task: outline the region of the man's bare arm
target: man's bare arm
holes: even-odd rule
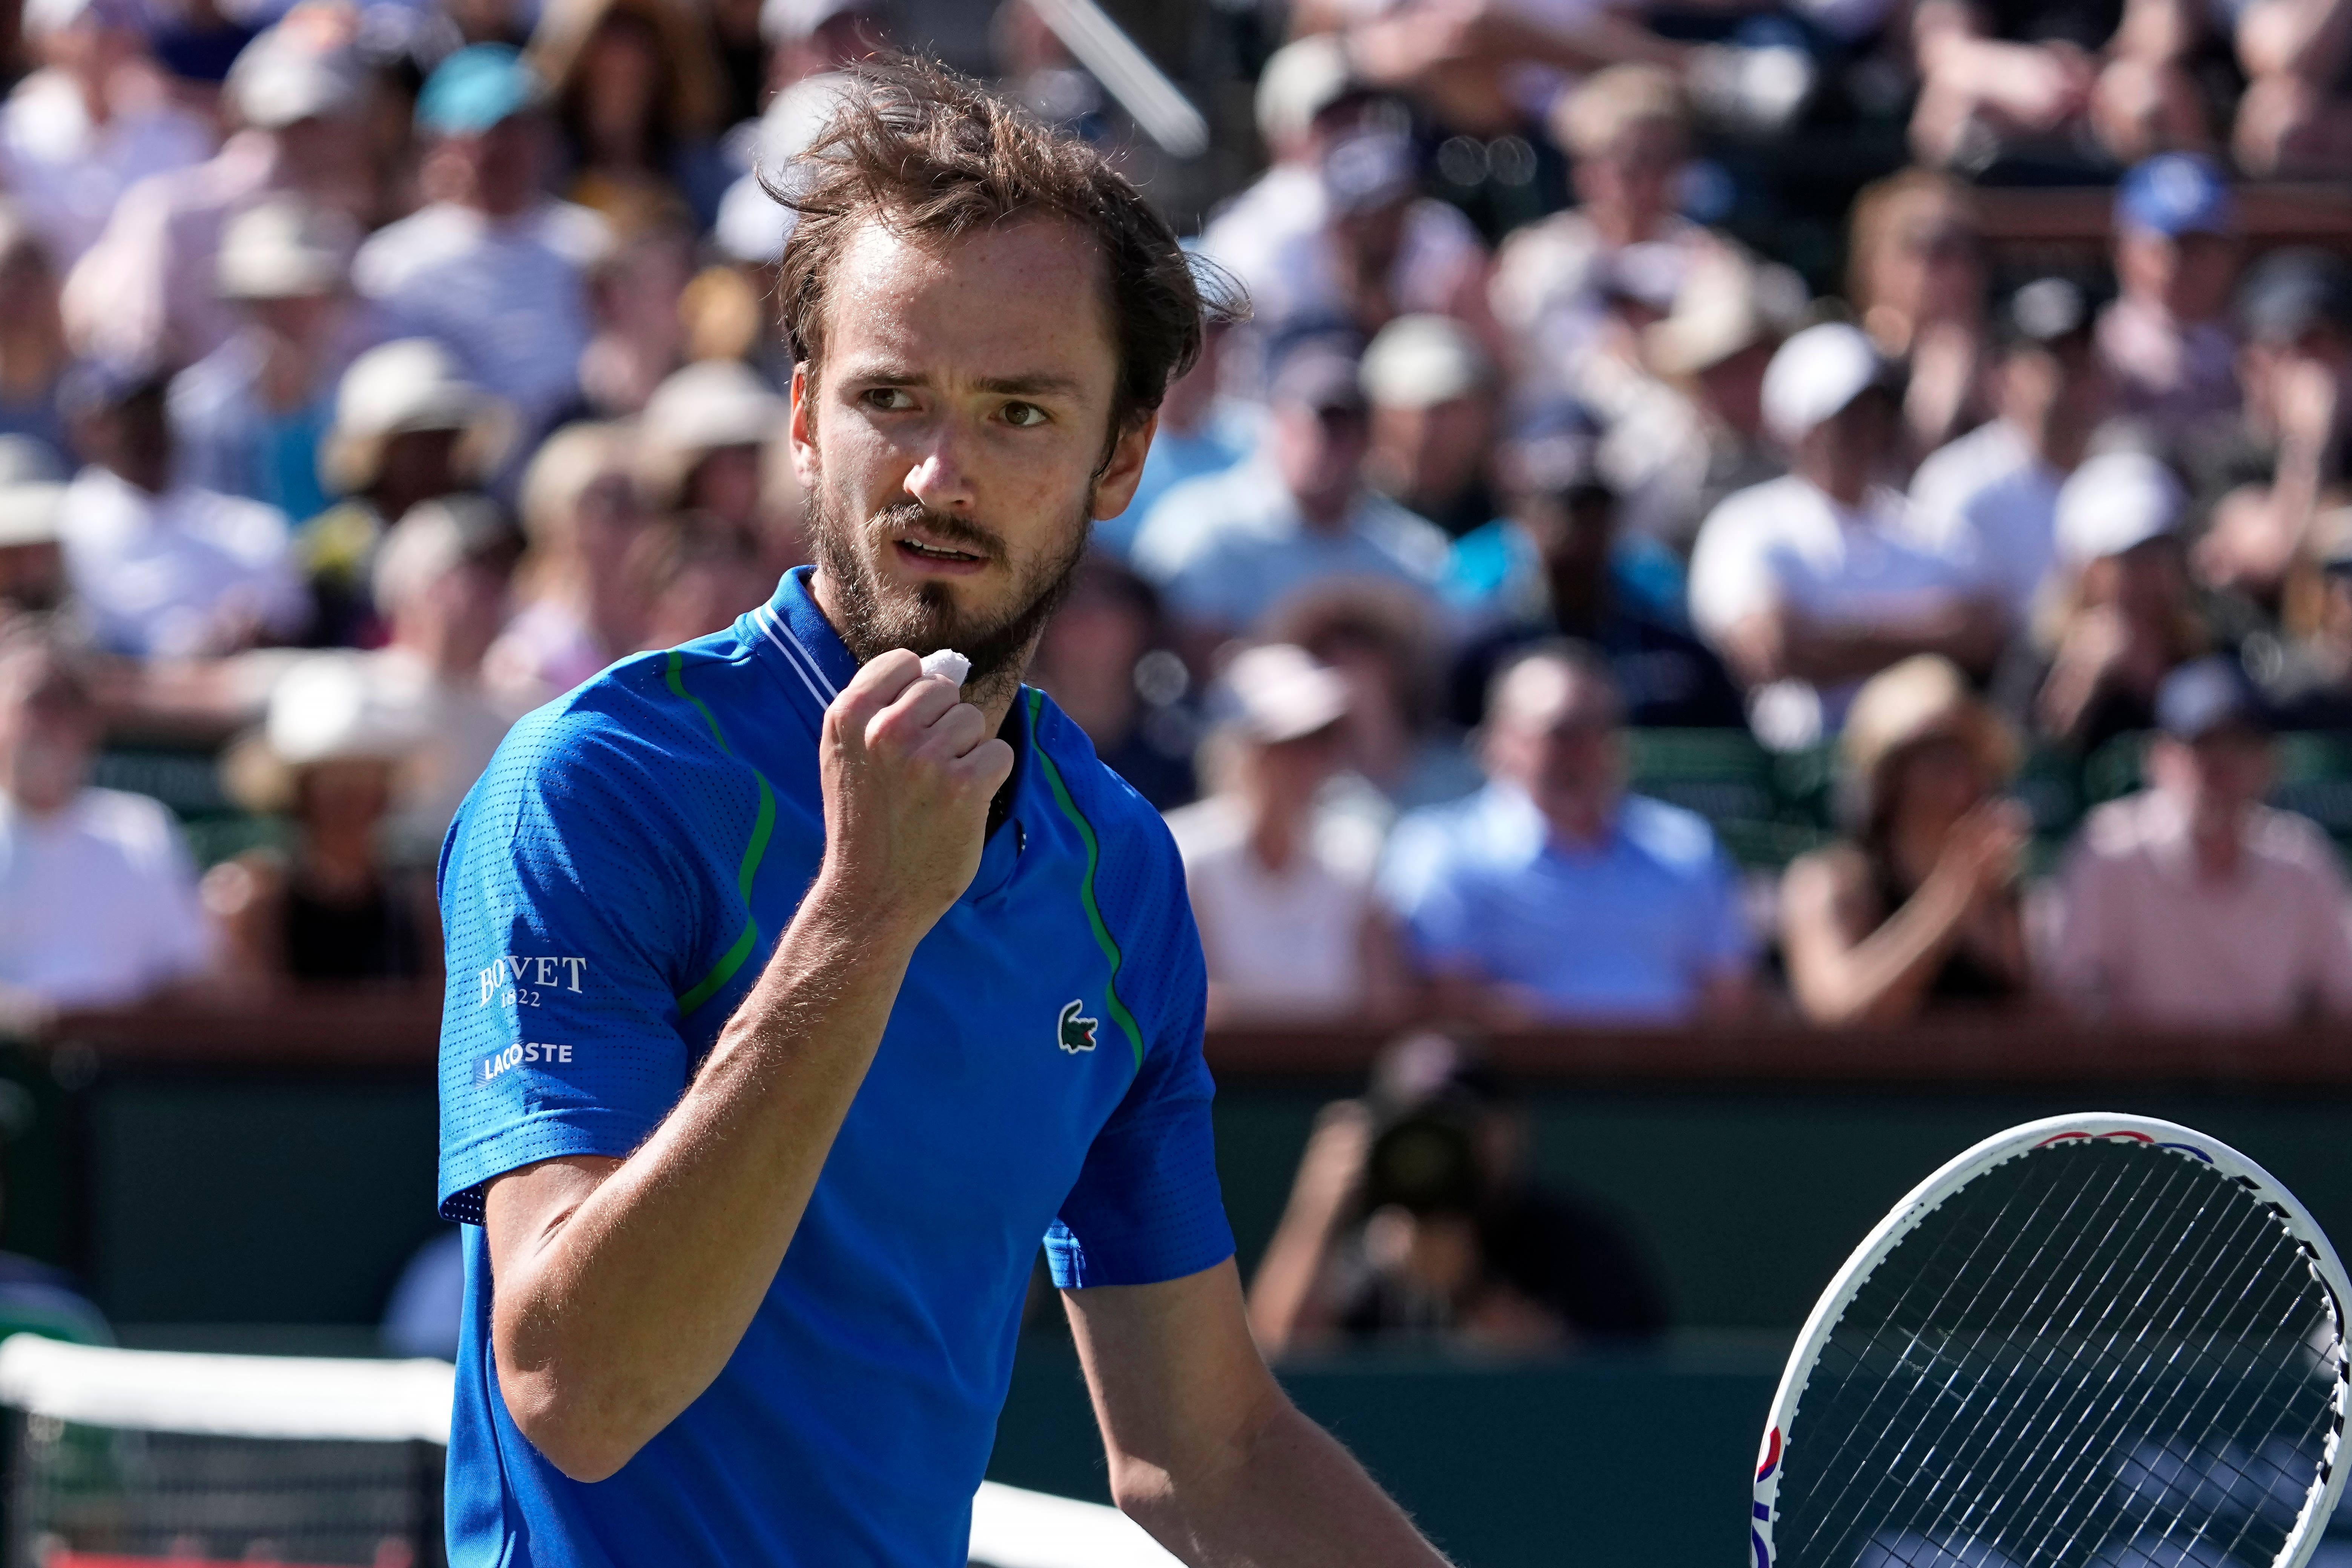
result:
[[[1998,658],[2009,626],[2000,606],[1986,599],[1968,599],[1901,629],[1839,626],[1815,621],[1780,605],[1750,616],[1732,626],[1723,637],[1721,649],[1743,684],[1755,685],[1782,679],[1800,679],[1825,685],[1864,679],[1904,658],[1924,652],[1942,654],[1970,671],[1983,674]]]
[[[560,1159],[510,1173],[489,1186],[484,1214],[495,1285],[492,1331],[501,1392],[519,1428],[560,1470],[582,1481],[610,1476],[708,1387],[730,1357],[772,1280],[837,1132],[875,1053],[915,946],[968,885],[976,869],[989,801],[1012,769],[1012,754],[978,709],[961,703],[945,679],[920,679],[915,655],[897,651],[868,663],[828,710],[821,745],[828,849],[815,879],[752,990],[726,1026],[678,1103],[645,1143],[625,1160]]]
[[[1444,1568],[1444,1561],[1338,1442],[1297,1410],[1272,1377],[1248,1332],[1235,1266],[1229,1260],[1195,1275],[1150,1286],[1094,1288],[1064,1294],[1106,1445],[1113,1493],[1120,1508],[1192,1568]]]

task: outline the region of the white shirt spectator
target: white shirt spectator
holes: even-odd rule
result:
[[[1722,502],[1701,527],[1693,554],[1689,590],[1691,618],[1702,636],[1719,644],[1730,629],[1754,615],[1782,607],[1829,626],[1897,629],[1955,607],[1976,588],[1968,564],[1915,542],[1906,521],[1905,500],[1892,490],[1874,489],[1860,510],[1847,510],[1804,479],[1791,475],[1739,492]],[[1823,725],[1835,728],[1858,681],[1820,692],[1812,735],[1802,734],[1801,721],[1769,722],[1765,710],[1756,714],[1769,744],[1810,744]],[[1784,681],[1790,691],[1769,701],[1772,709],[1811,689]]]
[[[277,636],[289,637],[302,630],[310,613],[308,595],[291,558],[288,519],[268,505],[183,485],[157,497],[131,485],[108,469],[91,466],[76,478],[63,498],[60,526],[70,582],[102,647],[136,657],[187,657],[231,650],[245,622]]]
[[[34,818],[0,795],[0,986],[20,988],[60,1007],[132,1002],[163,984],[197,973],[207,965],[211,951],[192,863],[174,824],[160,804],[142,796],[89,787],[53,817]]]
[[[473,382],[513,404],[527,432],[538,432],[577,393],[577,363],[590,336],[583,274],[608,241],[607,226],[595,213],[570,204],[549,202],[510,221],[498,222],[471,208],[450,204],[433,205],[379,231],[362,247],[353,264],[357,291],[384,307],[394,336],[416,335],[438,339],[459,359]]]
[[[22,205],[50,249],[52,260],[61,274],[100,236],[120,199],[132,184],[147,176],[187,168],[211,156],[214,138],[200,119],[164,103],[120,107],[104,125],[91,121],[79,87],[58,71],[40,70],[23,79],[0,107],[0,188],[5,188]]]
[[[2063,995],[2094,1015],[2163,1026],[2259,1028],[2289,1026],[2315,1011],[2336,1018],[2352,1016],[2352,897],[2334,848],[2315,824],[2292,814],[2260,808],[2245,829],[2237,873],[2225,881],[2200,873],[2185,812],[2169,795],[2152,791],[2105,805],[2090,815],[2064,870],[2053,910],[2050,969]]]
[[[1238,630],[1249,628],[1288,595],[1319,581],[1346,576],[1375,576],[1431,591],[1446,567],[1449,547],[1444,534],[1427,521],[1372,492],[1360,493],[1339,530],[1309,528],[1290,492],[1265,462],[1251,461],[1226,471],[1178,485],[1154,508],[1137,532],[1131,560],[1138,572],[1161,587],[1174,614],[1191,622]]]
[[[392,646],[360,656],[371,701],[391,716],[404,731],[424,737],[404,757],[386,836],[400,857],[429,864],[463,797],[483,773],[511,725],[529,704],[437,677],[427,662],[407,648]]]
[[[1512,232],[1500,247],[1488,290],[1490,305],[1530,384],[1531,395],[1591,397],[1591,359],[1600,345],[1608,314],[1607,290],[1614,275],[1641,279],[1643,292],[1671,302],[1700,260],[1726,247],[1704,228],[1679,218],[1671,220],[1658,237],[1619,248],[1608,244],[1587,216],[1571,208]]]
[[[1372,880],[1380,838],[1349,819],[1324,821],[1284,872],[1265,868],[1247,841],[1247,809],[1234,797],[1213,797],[1170,813],[1167,820],[1185,865],[1187,886],[1202,942],[1207,974],[1227,1004],[1249,1013],[1334,1016],[1352,1015],[1363,1005],[1366,984],[1361,936],[1373,906]]]
[[[1999,598],[2018,624],[2025,623],[2055,559],[2055,524],[2059,491],[2065,477],[2032,452],[2022,434],[2005,421],[1994,419],[1944,447],[1923,461],[1912,482],[1907,522],[1914,538],[1928,549],[1969,564],[1982,590]]]

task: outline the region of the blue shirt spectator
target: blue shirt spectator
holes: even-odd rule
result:
[[[1477,989],[1488,1012],[1549,1021],[1670,1022],[1733,1015],[1746,1007],[1754,957],[1735,872],[1702,817],[1623,791],[1618,730],[1621,703],[1604,660],[1581,644],[1540,646],[1507,667],[1496,681],[1486,735],[1487,789],[1465,801],[1409,816],[1397,828],[1381,877],[1383,893],[1399,915],[1413,963],[1436,984]]]
[[[1127,509],[1117,517],[1096,524],[1095,545],[1124,560],[1129,555],[1144,520],[1170,491],[1190,480],[1227,471],[1246,459],[1259,444],[1265,421],[1261,408],[1217,395],[1225,363],[1223,348],[1231,329],[1215,324],[1205,333],[1201,357],[1186,374],[1171,383],[1160,408],[1154,437],[1139,483]]]
[[[1444,567],[1448,543],[1433,524],[1365,489],[1360,473],[1368,445],[1367,407],[1351,361],[1328,350],[1311,348],[1297,352],[1276,380],[1264,459],[1176,487],[1150,514],[1135,540],[1133,563],[1139,573],[1160,587],[1174,616],[1195,633],[1216,638],[1246,630],[1293,592],[1342,575],[1387,578],[1432,592]]]

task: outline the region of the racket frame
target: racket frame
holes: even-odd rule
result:
[[[2168,1121],[2123,1113],[2075,1113],[2032,1121],[1995,1134],[1957,1155],[1918,1184],[1874,1227],[1817,1300],[1788,1362],[1769,1413],[1756,1466],[1751,1526],[1754,1568],[1776,1568],[1773,1538],[1778,1495],[1799,1405],[1821,1355],[1845,1311],[1881,1262],[1923,1221],[1964,1185],[1990,1169],[2056,1142],[2105,1139],[2140,1142],[2207,1165],[2252,1193],[2302,1251],[2332,1315],[2336,1333],[2332,1423],[2324,1440],[2319,1482],[2307,1496],[2285,1545],[2270,1568],[2302,1568],[2315,1549],[2343,1490],[2348,1467],[2341,1461],[2347,1405],[2352,1404],[2352,1348],[2347,1348],[2347,1306],[2352,1303],[2352,1280],[2324,1231],[2294,1194],[2257,1163],[2216,1138]]]

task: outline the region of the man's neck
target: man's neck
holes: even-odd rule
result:
[[[1027,668],[1043,631],[1042,626],[1018,660],[995,676],[970,680],[961,690],[962,700],[980,708],[987,721],[990,734],[1002,732],[1020,689],[1022,672]],[[810,595],[835,636],[849,647],[843,628],[848,622],[839,605],[838,592],[821,563],[811,573]]]
[[[1293,499],[1302,520],[1310,530],[1334,535],[1344,531],[1352,506],[1355,491],[1349,489],[1328,495],[1309,496],[1294,493]]]

